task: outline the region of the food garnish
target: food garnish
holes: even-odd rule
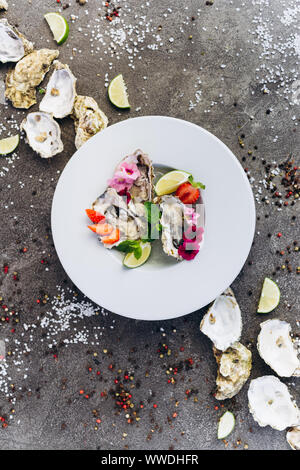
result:
[[[122,74],[118,74],[111,82],[108,88],[108,95],[110,100],[112,104],[121,109],[126,109],[130,108],[130,103],[129,105],[127,90]]]
[[[62,45],[67,39],[69,34],[69,26],[67,20],[60,14],[55,12],[52,12],[45,14],[44,17],[50,28],[53,34],[53,36],[58,45]]]
[[[6,155],[11,153],[16,149],[19,144],[19,135],[14,135],[16,136],[13,136],[6,138],[0,140],[0,155]]]

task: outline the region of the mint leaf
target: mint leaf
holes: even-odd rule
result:
[[[142,249],[140,245],[136,247],[134,251],[134,255],[137,260],[140,259],[141,255],[142,257]]]
[[[134,252],[135,250],[135,249],[139,248],[139,241],[125,240],[127,241],[122,242],[118,245],[116,247],[119,251],[127,253]]]
[[[195,182],[193,176],[191,175],[188,179],[188,180],[191,184],[192,186],[196,188],[200,188],[204,190],[205,189],[205,185],[200,182]]]

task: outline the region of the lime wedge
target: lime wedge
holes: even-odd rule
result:
[[[218,439],[223,439],[227,437],[233,430],[235,426],[235,418],[232,412],[226,411],[222,416],[219,421],[218,427],[218,431],[217,435]]]
[[[151,251],[151,244],[148,242],[144,243],[141,243],[142,253],[141,257],[138,260],[135,256],[134,253],[128,253],[125,257],[123,263],[127,268],[136,268],[144,264],[148,259],[150,255]]]
[[[278,286],[274,281],[267,277],[264,280],[264,281],[260,298],[257,313],[268,313],[275,309],[278,305],[280,300],[280,290]]]
[[[108,88],[108,95],[110,100],[112,104],[119,108],[124,109],[130,108],[130,105],[128,99],[127,90],[122,74],[118,74],[111,82]]]
[[[46,14],[45,13],[44,17],[48,24],[53,34],[54,38],[58,45],[60,45],[64,43],[68,37],[69,33],[69,26],[66,20],[61,14],[55,12],[51,12]]]
[[[180,185],[188,181],[191,174],[184,171],[178,170],[174,170],[167,173],[161,177],[158,181],[155,186],[155,191],[158,196],[169,194],[177,190]]]
[[[0,155],[6,155],[12,153],[17,147],[19,143],[19,135],[15,135],[15,136],[10,137],[0,140]]]

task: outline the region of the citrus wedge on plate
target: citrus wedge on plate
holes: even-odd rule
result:
[[[112,104],[121,109],[126,109],[130,108],[130,103],[129,105],[127,90],[122,74],[118,74],[111,82],[108,88],[108,95],[110,100]]]
[[[139,259],[136,258],[133,252],[132,253],[128,253],[125,257],[123,263],[127,268],[136,268],[144,264],[148,259],[151,253],[151,244],[148,242],[144,243],[141,243],[142,253]]]
[[[225,439],[233,430],[235,426],[235,419],[234,415],[230,411],[226,411],[222,416],[219,421],[218,427],[218,431],[217,435],[218,439]]]
[[[155,186],[155,191],[158,196],[167,195],[165,194],[170,194],[175,191],[176,191],[179,186],[184,183],[187,182],[191,174],[184,171],[178,170],[174,170],[167,173],[161,177],[158,181]]]
[[[53,34],[54,38],[58,45],[60,45],[64,43],[67,39],[69,34],[69,27],[68,23],[64,17],[60,14],[55,12],[52,12],[45,14],[44,17],[48,24]]]
[[[278,286],[274,281],[267,277],[264,280],[261,294],[257,311],[257,313],[268,313],[274,310],[278,306],[280,299],[280,290]]]
[[[11,153],[16,149],[19,144],[19,135],[15,135],[15,136],[10,137],[0,140],[0,155],[6,155]]]

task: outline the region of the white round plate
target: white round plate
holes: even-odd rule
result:
[[[234,155],[218,138],[197,125],[181,120],[168,117],[150,116],[125,120],[109,127],[95,136],[76,152],[66,166],[58,182],[52,205],[52,232],[57,253],[66,272],[77,287],[90,299],[104,308],[123,316],[146,320],[158,320],[175,318],[197,310],[210,303],[230,285],[239,273],[249,253],[255,231],[255,207],[251,188],[243,169]],[[202,193],[206,212],[205,241],[195,260],[178,262],[168,257],[160,249],[158,257],[154,255],[154,260],[136,269],[126,269],[122,264],[123,255],[115,250],[106,250],[99,242],[97,237],[86,226],[90,223],[84,211],[105,190],[107,180],[111,178],[118,161],[139,148],[147,153],[154,163],[185,170],[193,174],[195,181],[200,181],[207,186]]]

